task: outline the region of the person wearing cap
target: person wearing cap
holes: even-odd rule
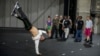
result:
[[[51,40],[53,37],[55,33],[55,38],[58,38],[59,24],[59,16],[57,14],[52,21],[52,25],[51,36]]]
[[[36,53],[38,56],[42,55],[39,51],[39,43],[40,41],[44,41],[45,40],[45,36],[44,38],[43,33],[46,34],[47,34],[46,31],[37,29],[34,25],[33,27],[32,25],[29,21],[27,17],[24,13],[19,5],[19,3],[17,1],[11,14],[11,15],[16,17],[16,18],[20,20],[24,23],[25,29],[25,30],[29,31],[32,35],[32,40],[34,40],[35,45],[35,49]]]

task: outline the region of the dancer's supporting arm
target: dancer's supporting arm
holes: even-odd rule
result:
[[[35,44],[35,48],[36,54],[40,54],[39,49],[39,40],[34,40]]]
[[[35,44],[35,48],[36,54],[42,55],[41,54],[39,51],[39,43],[40,41],[38,40],[43,40],[44,38],[45,37],[41,35],[44,33],[47,33],[45,31],[41,30],[39,30],[39,34],[36,36],[31,38],[34,40]]]

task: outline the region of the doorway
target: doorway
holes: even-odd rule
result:
[[[77,4],[77,0],[64,0],[64,16],[70,16],[72,21],[73,24],[76,18],[76,14]],[[72,25],[72,29],[71,29],[70,33],[73,33],[74,27],[74,25]]]

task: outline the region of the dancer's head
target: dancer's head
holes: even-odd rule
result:
[[[42,34],[40,40],[41,41],[43,41],[41,42],[45,41],[45,38]]]
[[[42,34],[40,38],[40,41],[45,41],[46,37],[48,37],[47,34],[47,32],[43,30],[38,30],[42,32]]]

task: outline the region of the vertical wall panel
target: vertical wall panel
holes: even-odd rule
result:
[[[39,2],[38,1],[40,0],[32,0],[32,17],[31,21],[34,26],[38,27],[38,22],[35,22],[36,18],[37,20],[38,14],[38,10]]]
[[[0,12],[0,25],[1,27],[3,22],[2,23],[3,18],[2,20],[2,15]],[[4,2],[0,0],[0,11],[1,13],[2,7],[1,5],[3,5],[2,2]]]
[[[43,14],[44,10],[44,1],[42,0],[37,1],[39,2],[38,13],[38,19],[39,17],[38,24],[38,28],[43,28],[43,18],[44,14],[43,16],[44,12]]]
[[[46,25],[46,21],[45,17],[46,17],[44,12],[43,19],[43,27],[44,29]],[[46,0],[44,0],[43,4],[44,2],[43,6],[44,10],[43,13],[45,10]]]
[[[50,2],[51,1],[45,0],[45,13],[46,19],[49,14],[50,16],[50,12],[52,5]]]
[[[10,27],[16,27],[17,25],[17,19],[15,17],[11,16],[11,13],[14,6],[14,1],[10,0],[10,8],[9,6],[10,10],[10,14],[9,14],[11,19],[10,23]]]
[[[64,7],[64,2],[63,4],[64,0],[59,0],[59,14],[62,15],[63,15]]]
[[[54,18],[55,15],[58,14],[57,9],[58,11],[57,7],[58,5],[57,4],[57,0],[53,0],[52,11],[52,15],[50,15]]]
[[[10,20],[11,22],[10,13],[10,0],[6,0],[6,6],[5,10],[6,8],[5,15],[6,18],[5,19],[5,25],[6,27],[10,27]]]
[[[44,16],[45,14],[44,19],[44,27],[45,27],[48,15],[49,16],[51,16],[51,6],[52,8],[51,0],[50,1],[46,0],[45,1],[45,6],[44,4],[45,12]]]
[[[28,7],[29,7],[28,9],[29,17],[30,22],[32,18],[32,0],[29,0],[29,4]]]
[[[59,0],[57,0],[56,3],[56,12],[59,16]]]
[[[4,27],[5,21],[5,15],[4,17],[5,13],[5,0],[0,0],[0,27]]]

